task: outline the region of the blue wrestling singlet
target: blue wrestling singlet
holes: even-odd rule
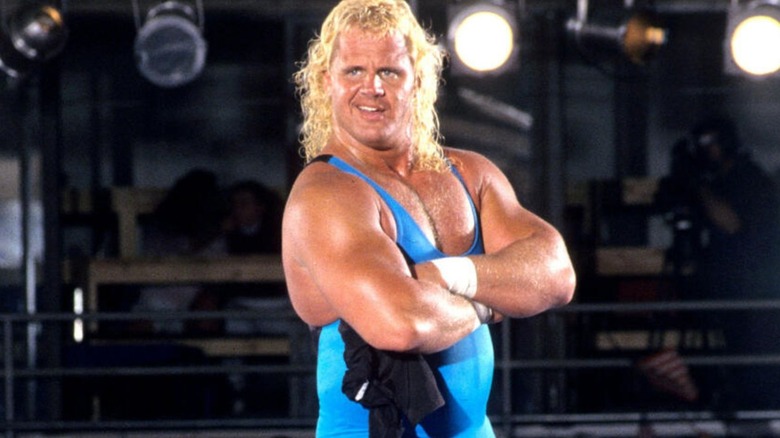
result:
[[[494,352],[489,328],[484,325],[445,351],[424,356],[435,375],[439,389],[445,400],[445,405],[423,419],[415,429],[406,428],[404,437],[442,437],[495,438],[486,410],[494,368]],[[341,390],[342,379],[346,371],[346,365],[343,357],[344,343],[338,330],[339,320],[321,328],[318,341],[317,388],[320,407],[316,434],[317,438],[367,438],[369,429],[369,410],[347,398]],[[414,264],[446,256],[433,245],[403,207],[375,182],[337,157],[327,156],[323,160],[346,172],[356,175],[372,186],[387,204],[392,212],[397,228],[397,244]],[[469,195],[477,227],[471,248],[462,255],[483,254],[483,248],[476,209]],[[452,172],[464,183],[455,167]]]

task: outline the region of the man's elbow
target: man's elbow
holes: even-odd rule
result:
[[[573,267],[569,267],[558,274],[557,278],[559,279],[558,284],[554,292],[553,304],[552,307],[560,307],[569,304],[573,299],[576,287],[576,274]]]
[[[425,329],[418,324],[408,323],[395,323],[384,328],[374,327],[379,330],[372,330],[372,334],[367,335],[366,342],[376,349],[388,351],[401,352],[414,352],[419,350],[424,343],[424,337]]]
[[[547,296],[549,300],[550,308],[563,306],[571,302],[574,296],[576,285],[576,275],[573,264],[565,243],[561,235],[553,229],[550,238],[551,250],[543,271],[547,279]]]

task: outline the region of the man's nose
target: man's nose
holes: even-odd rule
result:
[[[373,75],[367,75],[363,88],[365,93],[378,96],[381,96],[385,94],[382,81],[379,74],[375,74]]]

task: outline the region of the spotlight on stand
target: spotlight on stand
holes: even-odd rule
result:
[[[503,73],[516,66],[518,38],[516,12],[513,6],[501,2],[467,1],[449,5],[447,9],[449,26],[447,37],[448,45],[453,54],[451,67],[454,74],[462,74],[478,76]]]
[[[68,35],[68,31],[60,11],[51,5],[27,5],[19,9],[11,16],[9,21],[0,33],[0,70],[13,79],[20,79],[27,75],[35,66],[49,60],[61,52],[65,45]]]
[[[762,0],[749,2],[745,4],[733,3],[728,12],[726,39],[724,45],[724,69],[727,74],[747,76],[761,78],[778,75],[780,71],[780,0]]]
[[[204,68],[207,49],[207,44],[202,35],[203,23],[203,9],[201,0],[197,0],[199,14],[196,14],[192,6],[176,1],[165,1],[150,9],[146,16],[145,22],[141,25],[138,3],[133,2],[138,30],[134,46],[137,67],[142,76],[157,86],[171,88],[186,84],[197,78]],[[197,16],[201,17],[199,22]]]
[[[634,11],[627,20],[616,26],[610,26],[601,24],[589,23],[587,16],[587,1],[578,1],[578,18],[568,20],[566,27],[568,33],[573,36],[575,42],[580,49],[595,52],[602,51],[616,53],[626,57],[633,64],[642,65],[649,61],[666,41],[666,30],[658,25],[658,20],[652,12],[643,10]]]

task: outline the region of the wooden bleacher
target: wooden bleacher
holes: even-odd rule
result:
[[[101,311],[98,291],[101,286],[118,285],[159,285],[221,283],[284,283],[284,275],[280,255],[266,255],[211,257],[143,257],[139,255],[139,216],[151,213],[166,193],[166,189],[150,188],[112,188],[111,193],[111,205],[117,217],[119,252],[119,257],[88,260],[79,277],[85,290],[86,309],[91,312]],[[277,335],[248,337],[200,338],[180,339],[176,341],[201,348],[207,355],[221,356],[286,355],[290,354],[290,338]],[[96,330],[98,324],[91,324],[92,332]]]

